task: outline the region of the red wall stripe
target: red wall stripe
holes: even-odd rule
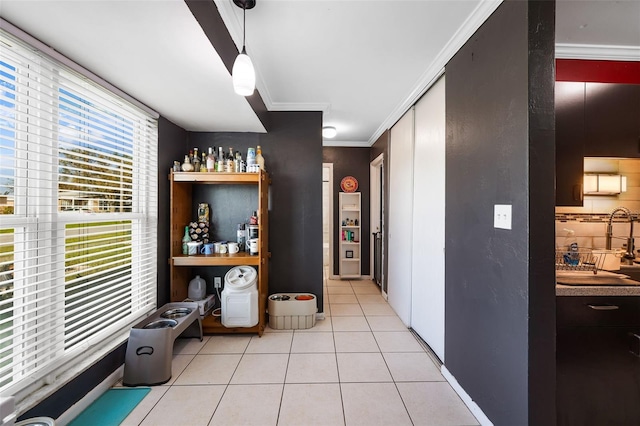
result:
[[[556,81],[600,82],[607,83],[615,83],[640,84],[640,62],[628,62],[616,61],[594,60],[556,59]]]

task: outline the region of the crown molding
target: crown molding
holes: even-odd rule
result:
[[[445,66],[455,54],[498,7],[504,0],[482,0],[479,4],[434,59],[429,67],[421,76],[418,80],[413,90],[406,96],[404,101],[399,104],[383,122],[373,134],[368,142],[371,147],[375,142],[386,130],[391,128],[404,114],[444,73]]]
[[[640,61],[640,46],[627,46],[605,45],[585,45],[558,43],[555,47],[555,57],[558,59],[574,59],[597,60],[632,61]]]
[[[371,146],[368,141],[341,141],[327,140],[323,140],[323,147],[359,147],[368,148]]]

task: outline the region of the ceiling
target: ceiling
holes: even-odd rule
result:
[[[498,5],[500,1],[452,0],[258,0],[256,7],[246,13],[246,45],[258,75],[258,90],[268,110],[323,110],[324,123],[338,128],[337,145],[369,146],[383,131],[391,126],[441,73],[447,61]],[[147,0],[129,1],[107,0],[1,0],[0,16],[124,91],[175,123],[189,131],[265,132],[264,127],[244,98],[234,93],[229,73],[183,0]],[[631,55],[640,55],[640,0],[614,1],[559,0],[557,4],[557,42],[570,50],[578,45],[607,45],[607,51],[616,51],[615,46],[633,46]],[[231,0],[214,0],[221,16],[237,45],[242,43],[242,10],[234,6]]]

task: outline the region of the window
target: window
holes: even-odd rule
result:
[[[157,120],[152,116],[5,32],[0,34],[0,392],[13,394],[49,381],[89,349],[106,341],[117,332],[126,329],[156,306],[157,154]]]

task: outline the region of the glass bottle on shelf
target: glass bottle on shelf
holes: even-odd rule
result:
[[[256,162],[259,166],[262,171],[265,171],[265,161],[263,155],[262,156],[261,146],[258,145],[256,151]]]
[[[240,151],[237,151],[235,154],[234,164],[235,168],[235,171],[238,173],[243,172],[242,167],[241,169],[242,157]]]
[[[225,170],[226,172],[231,173],[235,172],[235,160],[233,154],[233,149],[231,146],[226,157]]]
[[[200,167],[199,171],[202,172],[207,172],[207,158],[205,153],[203,151],[202,156],[202,158],[200,162]]]
[[[181,166],[182,171],[186,172],[190,172],[193,171],[193,166],[190,161],[189,156],[190,155],[185,155],[184,161]]]
[[[184,235],[182,239],[182,254],[184,255],[188,255],[188,243],[192,241],[192,240],[189,234],[189,226],[185,226],[185,231]]]
[[[208,149],[208,154],[206,158],[206,168],[208,172],[213,172],[215,171],[215,167],[216,161],[214,153],[213,155],[213,150],[210,146]]]
[[[224,158],[223,151],[222,147],[218,147],[219,151],[217,159],[216,171],[219,172],[223,172],[225,171],[224,162]]]
[[[200,160],[198,152],[198,148],[194,148],[193,153],[193,163],[194,171],[199,172],[200,170]]]

